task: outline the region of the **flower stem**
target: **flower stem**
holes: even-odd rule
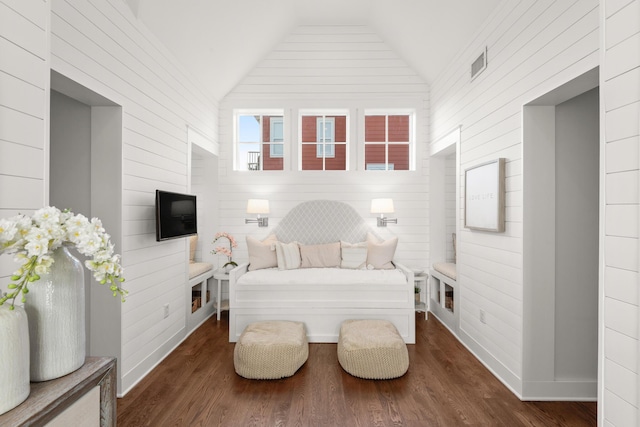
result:
[[[28,293],[28,283],[36,281],[40,279],[39,275],[35,273],[35,268],[37,264],[37,256],[32,256],[23,266],[19,271],[22,274],[14,274],[10,279],[15,282],[8,285],[11,292],[5,295],[0,298],[0,305],[3,305],[7,300],[11,299],[9,310],[13,310],[15,307],[15,299],[21,294],[23,294],[22,301],[24,304],[25,300],[24,294]]]

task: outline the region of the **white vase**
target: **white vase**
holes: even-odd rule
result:
[[[71,254],[66,247],[62,246],[53,252],[54,262],[48,274],[43,274],[39,280],[30,284],[25,307],[29,321],[30,351],[31,358],[30,369],[30,379],[34,382],[45,381],[61,377],[78,369],[84,364],[86,352],[85,345],[85,309],[84,270],[80,261]]]
[[[0,369],[0,414],[7,412],[26,400],[30,393],[29,366],[29,341],[27,316],[23,308],[16,305],[13,311],[9,309],[9,303],[5,302],[0,308],[0,361],[2,361],[2,369]]]

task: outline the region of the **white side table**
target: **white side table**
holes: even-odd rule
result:
[[[222,309],[223,310],[229,310],[229,301],[227,300],[222,301],[221,299],[223,282],[224,284],[225,280],[229,284],[229,274],[226,272],[217,270],[212,277],[217,281],[217,287],[216,310],[217,319],[219,322]]]
[[[429,277],[427,273],[423,272],[422,273],[414,274],[414,278],[415,286],[420,286],[420,303],[416,303],[416,311],[418,312],[425,311],[425,320],[428,319],[428,314],[430,307],[430,300]]]

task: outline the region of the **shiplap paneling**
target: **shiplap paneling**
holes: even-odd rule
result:
[[[599,4],[597,0],[570,2],[529,0],[518,2],[503,2],[464,50],[460,52],[431,87],[431,123],[432,139],[437,139],[454,127],[461,125],[461,170],[460,231],[458,235],[458,282],[461,298],[460,328],[462,340],[518,395],[522,390],[523,315],[522,260],[522,105],[598,65]],[[475,232],[464,229],[464,169],[497,157],[506,157],[506,232],[501,234]],[[469,73],[471,62],[486,46],[488,50],[488,67],[471,83]],[[479,309],[485,310],[487,323],[479,322]],[[503,333],[516,326],[515,333]]]
[[[429,89],[426,83],[367,26],[339,25],[333,26],[311,25],[298,27],[267,55],[226,97],[221,104],[220,115],[219,211],[220,231],[230,232],[237,238],[239,246],[235,252],[237,261],[247,261],[245,236],[265,237],[291,209],[301,202],[316,199],[339,200],[350,204],[375,228],[375,217],[369,212],[371,198],[393,197],[396,213],[388,216],[398,218],[398,224],[375,230],[384,238],[399,236],[396,260],[410,266],[427,267],[429,259],[428,192],[428,109]],[[363,111],[368,108],[410,108],[416,111],[416,169],[411,171],[384,172],[363,170]],[[284,171],[232,171],[233,110],[239,108],[280,108],[285,110],[286,159]],[[343,108],[349,110],[349,171],[297,171],[297,125],[298,109]],[[266,198],[270,200],[269,229],[259,229],[254,224],[244,225],[246,203],[248,198]]]
[[[117,0],[84,2],[67,0],[53,2],[51,17],[51,65],[56,71],[121,105],[123,110],[122,245],[122,261],[125,268],[126,287],[130,292],[128,301],[122,305],[122,355],[119,361],[120,374],[119,393],[125,392],[166,355],[185,335],[185,318],[188,303],[185,299],[187,247],[186,238],[158,243],[155,238],[154,196],[156,188],[185,193],[188,189],[188,162],[187,125],[192,126],[215,141],[217,130],[215,101],[201,90],[191,77],[135,18],[125,3]],[[170,303],[170,315],[163,319],[163,306]]]
[[[600,3],[604,5],[603,36],[604,51],[601,78],[605,91],[605,138],[606,146],[605,181],[606,187],[605,234],[604,323],[605,339],[602,357],[602,383],[601,421],[611,425],[637,425],[640,419],[638,393],[640,388],[637,361],[639,357],[638,324],[638,230],[639,224],[638,209],[639,197],[638,145],[640,130],[640,88],[638,84],[638,71],[640,67],[640,1],[607,0]],[[622,356],[621,345],[626,350]]]
[[[601,318],[604,323],[600,329],[604,334],[600,357],[600,372],[599,422],[605,425],[617,426],[636,426],[640,421],[640,375],[638,363],[640,356],[639,328],[640,296],[638,275],[640,253],[638,244],[640,221],[640,179],[638,147],[640,132],[640,87],[638,83],[640,67],[640,0],[603,0],[603,46],[601,72],[601,84],[604,89],[604,128],[605,158],[604,261],[605,265],[603,301],[601,305],[603,312]]]
[[[21,212],[27,214],[41,207],[45,200],[45,178],[44,174],[45,150],[45,143],[48,133],[45,129],[49,85],[48,84],[49,64],[47,51],[49,3],[41,1],[31,2],[22,2],[14,0],[0,0],[0,217],[8,217]],[[4,256],[0,266],[0,292],[6,291],[6,286],[9,282],[9,276],[17,268],[10,256]]]

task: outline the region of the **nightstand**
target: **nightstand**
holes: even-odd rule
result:
[[[428,314],[430,306],[429,301],[430,303],[429,275],[424,272],[419,273],[414,273],[414,283],[416,287],[420,287],[420,302],[415,302],[415,310],[419,312],[425,311],[425,320],[428,319]]]
[[[222,287],[226,281],[228,287],[229,279],[229,274],[224,271],[217,270],[212,277],[217,281],[217,287],[216,310],[217,319],[219,322],[222,309],[223,310],[229,310],[229,301],[227,300],[221,301]]]

